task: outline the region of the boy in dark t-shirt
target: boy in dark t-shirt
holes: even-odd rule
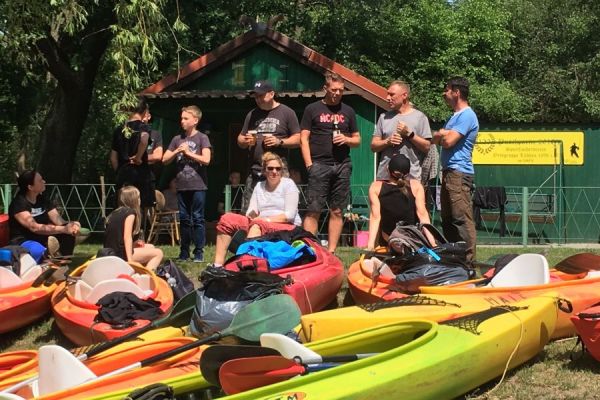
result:
[[[350,192],[350,180],[352,169],[350,157],[350,148],[360,146],[360,135],[357,127],[355,111],[349,106],[341,102],[344,88],[344,81],[340,75],[333,73],[327,73],[325,77],[325,97],[321,100],[310,104],[306,107],[301,123],[301,151],[308,173],[307,213],[304,219],[304,229],[316,235],[321,212],[328,204],[330,209],[328,233],[328,251],[334,252],[340,237],[343,225],[342,212],[348,204]]]

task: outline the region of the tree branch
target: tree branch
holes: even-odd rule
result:
[[[38,40],[35,45],[46,61],[49,71],[65,89],[76,89],[79,84],[76,73],[72,69],[65,54],[60,49],[55,40],[49,35],[47,35],[43,38]]]

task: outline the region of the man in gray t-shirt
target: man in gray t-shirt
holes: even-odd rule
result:
[[[398,154],[403,154],[411,161],[410,178],[421,180],[421,165],[429,150],[432,136],[427,116],[412,106],[409,99],[410,93],[410,86],[402,81],[392,81],[389,86],[387,92],[387,100],[391,110],[381,114],[376,125],[371,144],[371,150],[380,153],[380,160],[376,180],[389,180],[389,174],[387,166],[392,156]]]

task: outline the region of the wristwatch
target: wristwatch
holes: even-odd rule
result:
[[[281,147],[285,144],[284,143],[283,139],[279,139],[279,144],[278,142],[279,147]]]

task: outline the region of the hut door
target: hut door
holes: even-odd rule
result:
[[[249,171],[248,169],[249,161],[249,154],[247,150],[239,147],[237,143],[237,137],[243,125],[239,123],[230,123],[228,130],[228,142],[229,146],[228,159],[228,164],[229,168],[228,173],[232,171],[239,171],[242,179],[242,184],[244,183]]]

